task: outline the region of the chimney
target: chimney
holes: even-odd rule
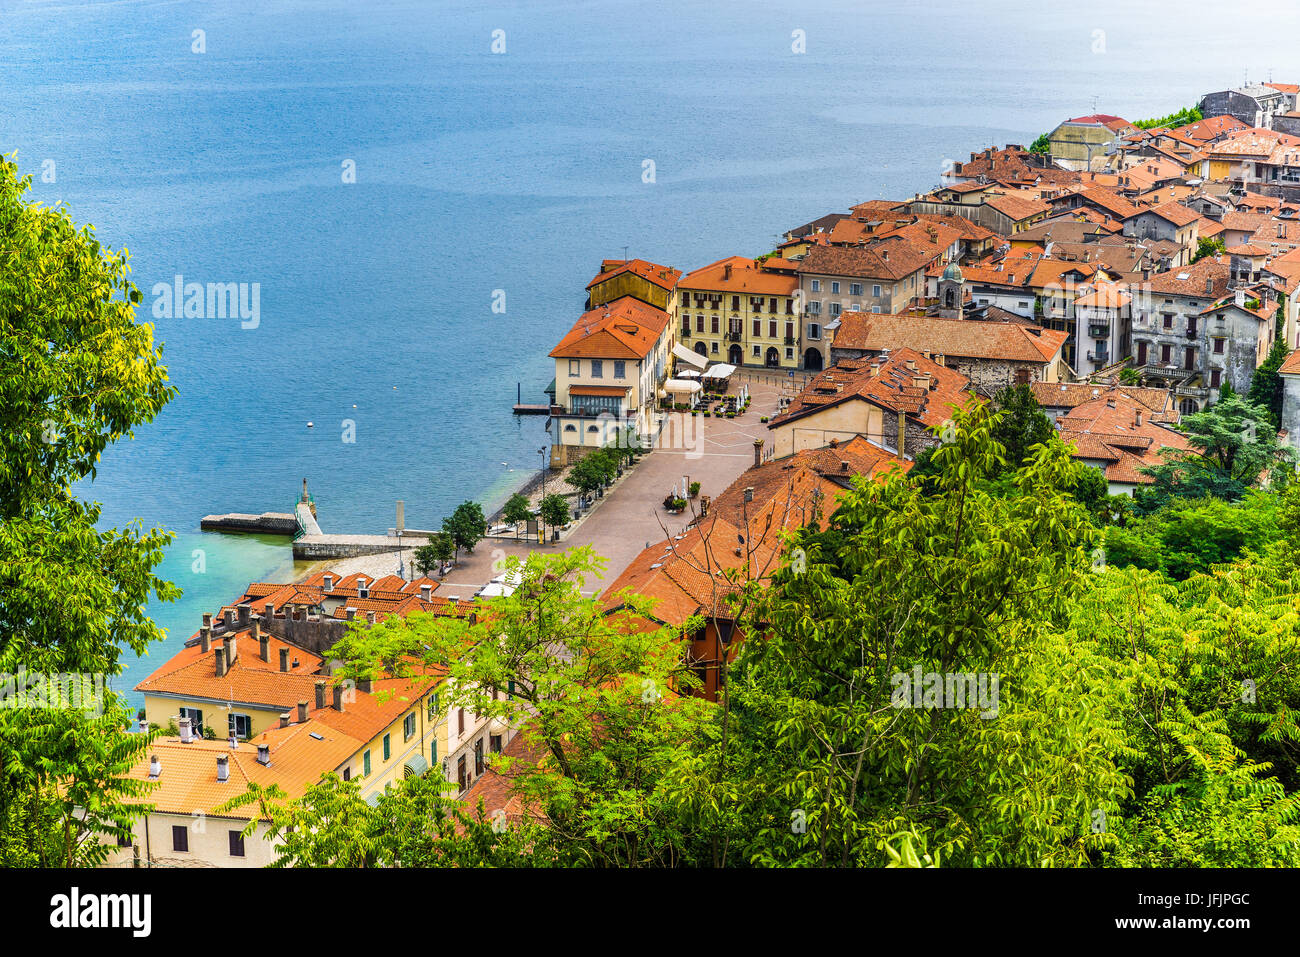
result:
[[[252,624],[252,635],[258,641],[261,660],[265,662],[269,662],[269,635],[260,632],[260,625],[257,621]]]
[[[226,664],[224,650],[222,647],[217,647],[214,654],[215,666],[215,674],[218,679],[226,675]]]
[[[1142,423],[1141,414],[1140,409],[1135,409],[1134,420],[1134,427],[1140,427]]]
[[[366,621],[368,626],[373,626],[375,623],[376,612],[372,611],[368,611],[366,614]]]
[[[348,606],[345,611],[345,617],[347,621],[353,621],[355,618],[357,609],[354,607]]]
[[[226,609],[224,612],[224,620],[225,628],[229,630],[235,628],[235,615],[236,613],[234,609]]]
[[[235,634],[231,634],[226,637],[224,644],[227,652],[227,666],[231,667],[238,659],[237,639]]]
[[[238,616],[238,620],[240,628],[245,628],[249,625],[251,612],[251,604],[247,602],[242,602],[237,606]]]
[[[342,683],[333,685],[333,705],[334,709],[340,712],[344,712],[345,708],[343,699],[344,691]]]
[[[1116,408],[1116,403],[1114,398],[1107,398],[1107,407],[1111,409]]]
[[[193,740],[191,719],[188,717],[180,717],[178,722],[179,732],[179,736],[182,743],[189,743]]]
[[[906,415],[901,411],[897,413],[897,420],[898,424],[897,431],[897,453],[900,457],[905,454],[906,438]]]
[[[257,763],[270,767],[269,744],[263,743],[257,744]]]
[[[207,654],[211,647],[211,626],[206,624],[201,627],[199,635],[200,639],[200,647],[203,654]]]
[[[1213,278],[1208,276],[1207,275],[1205,283],[1205,296],[1213,296]]]
[[[229,755],[221,754],[216,757],[217,769],[217,781],[223,783],[227,781],[229,777]]]
[[[724,265],[724,280],[730,280],[732,273],[732,263],[728,263]]]
[[[840,465],[840,470],[845,473],[849,472],[849,462],[846,460],[841,460]]]
[[[297,704],[297,715],[299,723],[305,723],[308,719],[309,703],[305,700],[300,700]]]
[[[149,777],[152,779],[157,779],[161,773],[161,764],[158,755],[155,754],[150,757]]]
[[[421,599],[427,602],[431,600],[432,592],[432,586],[428,584],[420,585]]]
[[[263,621],[269,623],[274,617],[274,602],[266,602],[264,608]]]
[[[289,672],[289,649],[286,647],[282,647],[279,651],[279,670],[282,672]]]
[[[204,613],[202,617],[202,621],[203,625],[210,628],[212,624],[213,616],[211,613]]]
[[[324,576],[324,589],[327,591],[332,591],[334,586],[334,578],[332,574],[326,573]]]
[[[366,586],[366,579],[362,577],[357,579],[357,598],[366,598],[368,595],[368,590]]]
[[[357,681],[357,689],[368,694],[372,692],[372,679],[368,677],[362,678]]]
[[[757,469],[761,464],[762,451],[764,443],[762,439],[755,439],[753,442],[753,451],[754,457],[753,466]]]
[[[326,697],[326,683],[322,681],[318,681],[315,685],[315,706],[318,711],[325,707]]]
[[[291,720],[291,712],[281,712],[279,719],[279,726],[281,729],[289,727]]]

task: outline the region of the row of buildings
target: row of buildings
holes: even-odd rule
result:
[[[1169,390],[1184,415],[1215,401],[1225,383],[1242,392],[1279,336],[1292,348],[1300,343],[1300,192],[1300,138],[1283,131],[1283,118],[1295,107],[1293,86],[1269,85],[1288,109],[1237,109],[1172,128],[1139,128],[1115,116],[1097,114],[1068,120],[1052,133],[1050,155],[1011,146],[985,149],[952,166],[940,187],[906,200],[873,200],[790,229],[775,250],[757,257],[730,256],[688,272],[642,260],[606,260],[587,287],[587,308],[552,352],[556,378],[549,388],[553,460],[559,466],[629,429],[652,435],[666,407],[694,404],[688,380],[714,367],[814,374],[862,353],[862,342],[942,354],[952,321],[1018,326],[1019,330],[968,334],[1006,352],[985,356],[1004,364],[1025,356],[1008,382],[1103,382],[1129,368],[1145,386]],[[1201,102],[1208,110],[1223,98],[1213,93]]]

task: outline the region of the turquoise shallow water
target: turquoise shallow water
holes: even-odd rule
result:
[[[186,590],[180,603],[152,610],[171,637],[116,682],[129,688],[195,630],[201,612],[231,598],[247,581],[291,575],[287,546],[276,540],[199,534],[205,512],[288,510],[307,476],[327,530],[370,532],[391,526],[394,500],[404,499],[409,527],[432,527],[463,498],[500,499],[536,466],[544,419],[511,417],[517,382],[534,403],[553,374],[545,353],[574,320],[600,259],[630,253],[690,269],[730,254],[765,252],[782,230],[865,198],[906,195],[936,184],[944,164],[992,142],[1027,141],[1065,117],[1100,110],[1137,118],[1188,105],[1203,91],[1239,81],[1244,66],[1294,81],[1297,9],[1248,1],[1208,30],[1187,4],[1103,2],[1067,12],[1015,3],[711,2],[488,2],[289,0],[0,2],[0,151],[15,151],[42,201],[63,200],[111,246],[130,249],[136,281],[151,308],[154,284],[186,280],[259,284],[259,320],[152,318],[179,396],[156,422],[107,454],[89,494],[103,503],[108,524],[139,517],[179,533],[163,569]],[[494,290],[506,291],[506,313],[492,312]],[[793,31],[803,31],[807,53],[792,53]],[[504,31],[506,53],[490,52],[496,30]],[[194,549],[204,550],[206,571],[193,572]],[[655,182],[642,181],[645,159],[655,161]],[[355,163],[356,183],[342,182],[346,160]],[[201,29],[205,53],[191,51]]]

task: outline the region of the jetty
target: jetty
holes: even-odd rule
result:
[[[252,533],[283,535],[292,536],[297,534],[299,525],[297,517],[291,513],[266,512],[259,515],[243,513],[214,514],[205,516],[200,520],[201,531]]]

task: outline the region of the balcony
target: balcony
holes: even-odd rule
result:
[[[796,337],[788,335],[783,339],[786,346],[791,346],[796,344]]]
[[[726,333],[725,338],[727,342],[739,343],[742,338],[742,333],[738,332],[730,332]]]
[[[1093,338],[1108,338],[1110,334],[1110,328],[1108,324],[1089,324],[1088,328],[1089,336]]]
[[[692,337],[692,330],[688,327],[682,327],[680,338],[684,339],[688,339]]]

